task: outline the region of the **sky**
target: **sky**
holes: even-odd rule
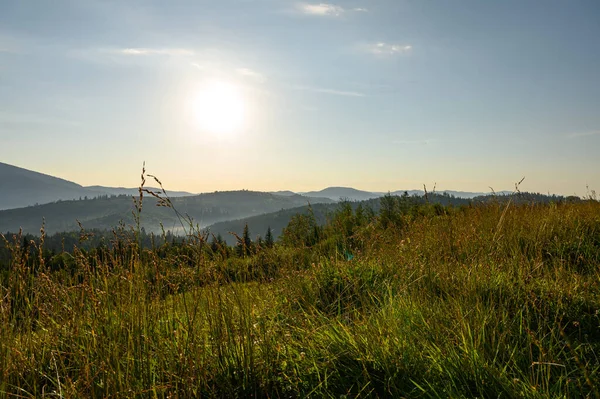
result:
[[[520,190],[569,195],[586,195],[589,190],[600,190],[600,1],[506,0],[350,0],[328,3],[285,0],[1,0],[0,5],[0,161],[57,176],[85,185],[137,187],[142,164],[169,189],[203,192],[240,189],[309,191],[337,185],[375,191],[423,188],[468,191],[510,190],[524,177]]]

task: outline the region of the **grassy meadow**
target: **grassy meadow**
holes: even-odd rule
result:
[[[600,202],[593,200],[539,204],[498,201],[471,206],[451,207],[429,204],[415,205],[400,197],[386,197],[378,213],[341,204],[325,226],[316,225],[310,214],[296,216],[273,246],[240,239],[236,250],[189,227],[186,242],[164,242],[148,247],[140,247],[136,227],[116,229],[110,246],[58,254],[51,263],[44,255],[43,240],[29,244],[25,251],[20,235],[4,237],[12,258],[0,271],[0,397],[15,398],[46,397],[82,398],[117,397],[182,398],[186,397],[345,398],[370,397],[445,398],[600,398]],[[139,203],[137,216],[143,220],[145,214]]]

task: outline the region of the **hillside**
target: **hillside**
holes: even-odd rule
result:
[[[139,194],[139,188],[111,187],[99,186],[96,185],[92,186],[87,186],[84,188],[97,192],[101,193],[104,195],[122,195],[135,196]],[[178,191],[166,190],[167,194],[171,197],[192,196],[197,194],[184,191]],[[161,191],[161,189],[154,187],[145,187],[152,191]]]
[[[40,204],[45,204],[61,200],[75,200],[81,198],[93,198],[103,195],[137,195],[138,188],[91,186],[85,187],[71,181],[0,162],[0,210],[19,208]],[[167,191],[170,197],[188,196],[193,194],[182,191]]]
[[[284,209],[275,212],[232,220],[223,221],[211,225],[206,228],[211,234],[220,235],[231,246],[237,241],[231,232],[241,235],[246,224],[249,226],[250,235],[254,239],[258,236],[264,237],[267,230],[270,226],[274,238],[277,239],[294,215],[308,213],[308,206],[304,205],[296,208]],[[456,197],[446,193],[429,193],[427,199],[422,195],[409,195],[407,199],[407,205],[424,204],[428,202],[445,206],[459,206],[488,203],[494,201],[505,202],[512,198],[513,203],[519,204],[536,203],[544,203],[564,201],[564,197],[530,193],[520,193],[513,196],[507,195],[481,195],[470,198]],[[340,207],[340,203],[320,203],[311,205],[314,216],[319,225],[324,225],[332,214]],[[368,209],[377,214],[381,209],[381,196],[367,200],[348,202],[354,211],[360,206],[364,209]],[[392,196],[401,198],[403,196],[391,194]]]
[[[241,236],[246,224],[249,226],[250,235],[252,239],[256,239],[259,235],[264,238],[267,230],[270,226],[274,239],[278,238],[293,216],[299,214],[307,214],[309,207],[307,205],[288,209],[283,209],[275,212],[238,219],[219,222],[211,225],[207,227],[207,231],[216,236],[219,235],[230,245],[236,244],[236,238],[230,233],[232,232]],[[321,225],[325,223],[327,219],[327,215],[334,211],[338,206],[338,204],[320,204],[310,205],[318,223]]]
[[[375,193],[359,190],[353,188],[345,187],[329,187],[319,191],[314,191],[303,193],[301,194],[310,197],[325,197],[335,201],[339,201],[341,199],[345,199],[353,201],[361,201],[379,197],[383,195],[381,194]]]
[[[370,192],[348,187],[329,187],[322,190],[302,193],[300,194],[310,197],[325,197],[337,201],[341,200],[359,201],[363,201],[382,197],[388,193],[386,192]],[[493,193],[473,192],[469,192],[450,190],[445,190],[443,191],[434,191],[435,194],[443,195],[446,194],[457,198],[466,199],[471,199],[491,195]],[[424,195],[424,190],[398,190],[390,192],[391,195],[396,195],[400,196],[406,193],[411,196],[420,196]],[[495,193],[498,195],[506,195],[511,193],[511,191],[500,191]]]
[[[450,190],[444,190],[442,191],[435,191],[435,194],[446,194],[458,198],[468,199],[472,199],[478,197],[483,197],[493,195],[495,193],[471,192],[460,191]],[[398,190],[390,193],[393,195],[402,195],[406,192],[410,195],[416,195],[420,196],[424,195],[424,190]],[[496,192],[495,195],[508,195],[513,192],[504,190]]]
[[[114,187],[101,186],[97,185],[85,186],[60,178],[3,163],[0,163],[0,210],[19,208],[60,201],[95,198],[99,196],[118,196],[125,195],[130,196],[138,194],[138,188]],[[379,198],[386,194],[382,192],[370,192],[348,187],[329,187],[322,190],[303,193],[298,194],[289,190],[270,192],[276,196],[291,197],[300,195],[310,198],[312,203],[320,203],[340,200],[361,201]],[[452,191],[437,192],[446,193],[461,198],[473,198],[487,194],[483,193]],[[186,196],[194,196],[195,194],[184,191],[167,190],[168,195],[172,198]],[[423,195],[423,190],[398,190],[390,193],[394,195],[402,195],[405,191],[410,195]],[[157,188],[147,187],[154,191],[161,191]],[[502,191],[496,194],[505,194],[509,192]]]
[[[0,232],[17,231],[22,228],[24,232],[38,233],[44,219],[47,233],[78,230],[77,219],[81,222],[85,228],[110,229],[118,225],[121,220],[128,225],[133,224],[133,204],[131,196],[104,196],[96,199],[60,201],[54,203],[0,211]],[[309,199],[300,195],[288,196],[279,196],[267,193],[247,191],[234,191],[230,192],[218,192],[185,197],[173,198],[173,205],[183,215],[188,215],[202,227],[222,221],[242,218],[300,206],[308,204]],[[144,200],[140,224],[148,231],[159,232],[161,222],[165,229],[176,231],[182,227],[173,209],[155,206],[157,200],[147,195]],[[316,200],[311,198],[310,202],[333,202],[327,199]]]
[[[3,163],[0,163],[0,210],[47,203],[61,199],[76,199],[80,197],[101,195],[101,193],[72,182],[59,178]]]
[[[40,240],[17,235],[6,244],[0,240],[0,298],[0,349],[3,371],[0,389],[10,397],[46,397],[48,392],[63,392],[62,397],[145,397],[270,398],[289,397],[342,398],[598,398],[600,331],[598,327],[600,303],[600,203],[594,200],[531,206],[495,202],[459,208],[424,204],[408,209],[401,207],[390,213],[340,212],[321,228],[295,223],[286,238],[271,245],[226,246],[192,240],[158,239],[144,250],[126,233],[83,249],[79,245],[68,252],[29,244]]]
[[[249,226],[250,235],[254,239],[258,236],[264,237],[267,230],[270,227],[275,240],[280,236],[292,217],[298,214],[308,214],[309,210],[308,205],[298,207],[279,210],[275,212],[232,220],[228,220],[216,223],[207,227],[207,231],[215,235],[220,235],[230,245],[235,244],[236,240],[231,232],[241,235],[246,224]],[[312,211],[318,224],[323,225],[327,222],[328,218],[340,207],[340,203],[320,203],[311,205]],[[376,213],[381,209],[381,197],[377,197],[362,201],[353,201],[349,202],[350,206],[355,210],[359,205]],[[434,203],[439,203],[443,205],[464,205],[469,203],[469,200],[436,194],[430,196],[430,201]],[[425,203],[425,199],[421,196],[409,196],[409,202],[417,204]]]
[[[292,191],[288,190],[284,190],[280,191],[271,191],[270,193],[272,194],[284,196],[289,196],[298,195],[298,194]]]

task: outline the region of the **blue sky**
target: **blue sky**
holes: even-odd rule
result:
[[[5,0],[0,3],[0,161],[55,175],[86,185],[137,186],[142,162],[170,188],[199,192],[242,188],[261,190],[312,190],[334,185],[381,191],[427,187],[471,191],[511,189],[524,175],[523,190],[586,195],[586,186],[600,191],[600,1],[489,1],[363,0],[328,3],[279,0],[195,1]],[[192,99],[212,80],[233,85],[245,106],[245,121],[234,133],[223,137],[196,124]]]

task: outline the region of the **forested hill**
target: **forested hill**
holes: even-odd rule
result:
[[[76,183],[48,175],[21,168],[3,163],[0,163],[0,209],[6,209],[46,203],[62,199],[72,199],[87,196],[91,196],[100,195],[99,191],[87,189]]]
[[[97,186],[86,186],[85,188],[93,191],[102,193],[104,195],[123,195],[134,196],[138,195],[139,191],[138,187],[133,188],[117,187],[111,187],[101,186],[95,185]],[[192,193],[184,191],[166,190],[167,194],[171,197],[190,196],[197,195]],[[144,187],[152,191],[161,191],[160,189],[153,187]]]
[[[345,199],[355,201],[360,201],[378,198],[385,194],[380,193],[376,193],[359,190],[353,188],[347,187],[329,187],[319,191],[314,191],[303,193],[301,194],[310,197],[325,197],[337,201]]]
[[[271,213],[215,223],[206,229],[212,234],[219,235],[231,246],[237,241],[231,232],[241,236],[245,225],[249,226],[250,236],[254,239],[259,236],[264,237],[268,228],[270,228],[275,239],[279,237],[294,215],[301,214],[306,215],[312,212],[317,223],[321,225],[325,224],[329,216],[344,204],[349,204],[354,210],[360,206],[366,211],[371,211],[375,214],[379,213],[382,205],[382,198],[387,198],[387,196],[361,201],[354,201],[338,203],[326,203],[314,204],[310,206],[306,205],[296,208],[284,209]],[[403,201],[405,206],[420,205],[428,202],[445,206],[465,206],[493,202],[505,203],[510,200],[513,204],[543,203],[565,201],[565,197],[535,193],[524,193],[478,196],[470,199],[456,197],[447,193],[428,193],[427,197],[423,195],[409,195],[407,191],[405,195],[390,195],[399,201],[398,206]],[[578,201],[578,197],[570,197],[569,201]]]
[[[131,196],[109,196],[105,195],[94,199],[59,201],[48,204],[0,211],[0,232],[17,231],[22,228],[24,232],[37,234],[44,220],[47,233],[79,230],[77,219],[87,229],[112,229],[122,221],[126,224],[135,224],[132,212],[134,208]],[[334,201],[327,199],[307,198],[299,195],[281,196],[268,193],[248,191],[231,191],[210,193],[192,196],[172,198],[173,205],[181,215],[188,215],[202,227],[222,221],[242,218],[305,205],[309,203],[329,203]],[[141,226],[148,231],[160,232],[162,223],[166,230],[179,231],[181,224],[174,210],[164,207],[156,207],[157,200],[151,196],[145,195],[141,216]]]
[[[312,212],[318,224],[323,225],[327,220],[328,215],[335,211],[340,205],[336,203],[323,204],[321,203],[293,208],[280,210],[275,212],[234,220],[219,222],[209,226],[206,230],[212,235],[219,236],[230,245],[236,244],[236,239],[232,232],[240,236],[242,235],[245,225],[249,225],[250,236],[254,240],[259,236],[264,238],[268,229],[270,228],[275,239],[279,237],[294,215],[300,214],[308,214]],[[355,202],[351,204],[356,206],[359,202]]]
[[[71,181],[0,162],[0,210],[18,208],[54,202],[62,199],[62,201],[97,197],[107,195],[136,195],[139,188],[93,186],[85,187]],[[193,194],[181,191],[167,191],[170,197],[184,196]]]

